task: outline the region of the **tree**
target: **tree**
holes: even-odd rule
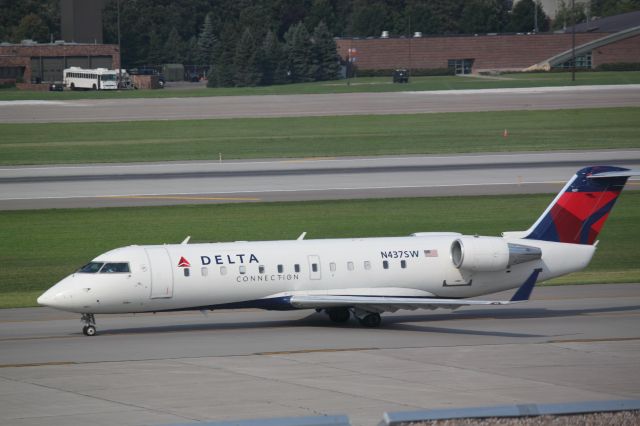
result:
[[[233,65],[234,71],[234,79],[235,85],[240,87],[249,86],[255,86],[261,81],[261,76],[258,65],[258,58],[256,44],[250,29],[246,27],[242,36],[236,46]]]
[[[235,52],[235,45],[236,37],[233,25],[228,22],[223,28],[220,38],[219,45],[216,49],[216,53],[214,63],[211,69],[215,76],[214,78],[215,84],[219,87],[230,87],[234,86],[234,76],[233,63]]]
[[[534,0],[520,0],[513,8],[510,22],[508,27],[511,32],[531,32],[535,31],[536,13],[537,15],[538,31],[543,32],[548,31],[549,27],[549,19],[538,2],[534,2]]]
[[[287,72],[287,58],[282,46],[274,32],[269,31],[264,38],[263,42],[259,50],[258,63],[262,78],[260,84],[262,85],[281,84],[286,83],[287,79],[286,70]]]
[[[169,63],[183,63],[185,50],[185,44],[181,38],[179,33],[175,27],[173,27],[169,34],[164,46],[165,61]]]
[[[332,80],[337,79],[340,68],[336,45],[326,25],[321,21],[314,30],[312,37],[313,76],[316,81]]]
[[[464,33],[483,33],[498,32],[502,31],[504,23],[502,18],[505,14],[506,10],[504,1],[500,0],[466,0],[464,4],[460,18],[460,30]]]
[[[603,17],[630,12],[633,11],[640,10],[640,0],[590,0],[590,10],[592,16]]]
[[[22,18],[14,33],[14,38],[17,42],[23,39],[32,39],[39,42],[49,42],[49,29],[41,18],[35,14],[28,14]]]
[[[304,24],[300,22],[290,28],[285,35],[286,46],[288,62],[288,76],[290,81],[295,83],[302,82],[307,82],[312,80],[312,62],[311,53],[310,36]]]
[[[216,41],[212,20],[211,13],[208,13],[205,18],[203,25],[198,37],[195,59],[199,65],[210,65],[213,61],[213,52]]]
[[[160,37],[156,31],[153,28],[148,35],[148,51],[146,59],[146,63],[150,65],[158,65],[162,63],[164,58],[164,54],[163,45],[161,41]]]
[[[365,0],[355,0],[353,4],[353,9],[349,31],[351,35],[364,37],[373,36],[379,36],[383,30],[392,30],[391,25],[392,21],[390,16],[390,12],[384,2],[380,0],[372,2]]]
[[[572,16],[571,6],[566,3],[565,1],[561,1],[552,24],[552,29],[557,30],[562,29],[566,29],[572,26],[574,22]],[[575,3],[575,12],[574,16],[576,24],[586,21],[586,5],[583,3]]]

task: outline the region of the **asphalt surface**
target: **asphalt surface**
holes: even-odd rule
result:
[[[332,116],[337,115],[368,115],[446,112],[556,109],[640,106],[640,85],[616,85],[612,86],[588,86],[436,91],[410,92],[330,94],[322,95],[282,95],[141,99],[111,99],[55,101],[0,101],[0,123],[85,122],[159,120],[208,119],[252,117]]]
[[[640,327],[640,284],[537,287],[532,301],[518,306],[466,308],[453,312],[402,311],[384,315],[381,329],[363,329],[354,320],[344,326],[335,326],[322,314],[312,312],[217,311],[209,314],[185,313],[97,316],[99,336],[83,337],[79,316],[43,308],[0,310],[0,423],[13,425],[146,424],[186,423],[192,421],[336,414],[348,414],[354,425],[376,425],[385,411],[634,398],[640,397]],[[490,298],[509,298],[511,291]]]
[[[11,167],[0,168],[0,210],[51,208],[100,207],[271,201],[465,195],[528,193],[556,193],[579,168],[595,164],[610,164],[640,169],[640,150],[625,150],[436,156],[341,158],[206,162],[61,166]],[[632,181],[627,188],[638,189],[637,181]]]

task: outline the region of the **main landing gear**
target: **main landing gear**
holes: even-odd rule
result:
[[[379,313],[375,313],[354,309],[354,315],[359,321],[362,326],[373,328],[381,326],[381,317]],[[324,310],[328,315],[331,321],[338,323],[346,323],[350,319],[351,311],[349,308],[329,308]]]
[[[94,314],[82,314],[81,321],[86,325],[84,325],[82,330],[84,335],[88,336],[92,336],[96,335],[95,319]]]

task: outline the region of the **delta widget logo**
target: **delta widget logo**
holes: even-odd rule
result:
[[[191,267],[190,262],[184,257],[182,255],[178,263],[178,267]]]

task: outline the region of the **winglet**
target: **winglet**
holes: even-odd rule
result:
[[[528,278],[521,286],[516,292],[512,298],[511,298],[510,302],[518,302],[525,301],[529,300],[530,296],[535,285],[539,274],[542,270],[542,268],[536,268]]]

